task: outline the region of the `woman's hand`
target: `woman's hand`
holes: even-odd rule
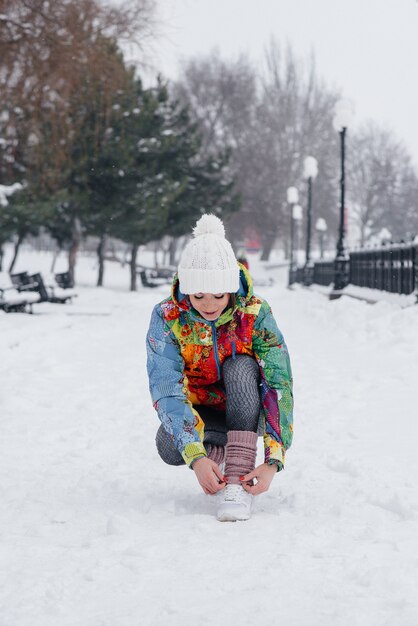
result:
[[[212,495],[225,488],[226,482],[224,477],[218,465],[212,460],[207,457],[201,457],[194,461],[192,467],[201,486],[206,495]]]
[[[253,495],[259,495],[259,494],[267,491],[277,471],[277,466],[264,463],[257,467],[251,472],[239,478],[244,489],[245,490]],[[258,481],[253,485],[246,484],[254,478]]]

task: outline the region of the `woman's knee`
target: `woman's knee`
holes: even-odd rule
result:
[[[158,429],[155,440],[158,453],[162,460],[167,464],[176,466],[185,464],[184,460],[179,452],[175,447],[173,442],[170,436],[166,431],[162,424]]]
[[[247,382],[250,380],[258,381],[260,377],[260,371],[257,363],[255,359],[248,355],[239,355],[234,358],[228,358],[223,365],[223,374],[226,385],[232,380],[236,381],[236,380],[241,378]]]

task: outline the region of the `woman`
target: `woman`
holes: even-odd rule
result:
[[[183,250],[170,296],[154,308],[147,337],[148,369],[151,396],[161,422],[156,439],[158,452],[163,460],[170,465],[188,465],[194,472],[204,492],[212,495],[221,491],[217,517],[221,522],[250,519],[252,498],[268,489],[275,473],[283,469],[286,449],[291,445],[293,400],[291,368],[287,349],[267,302],[253,293],[251,277],[245,267],[238,264],[230,243],[226,240],[223,223],[215,215],[203,215],[194,227],[194,237]],[[255,467],[258,431],[264,436],[264,462]]]

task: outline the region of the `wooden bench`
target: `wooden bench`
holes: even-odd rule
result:
[[[175,273],[175,269],[166,267],[158,268],[151,268],[141,267],[137,269],[143,286],[148,288],[152,288],[157,287],[162,285],[171,284],[173,277]]]
[[[19,292],[36,292],[40,295],[39,302],[47,302],[63,304],[71,300],[78,295],[71,289],[64,289],[58,286],[47,284],[44,281],[41,273],[37,273],[30,275],[26,272],[19,272],[21,273],[12,274],[11,277],[13,283]]]
[[[30,292],[20,292],[13,284],[8,274],[4,273],[0,273],[0,309],[7,313],[14,312],[19,312],[32,313],[32,304],[40,301],[40,297],[38,293]]]
[[[70,289],[74,288],[74,283],[71,276],[70,272],[66,272],[56,273],[54,276],[56,282],[59,287],[63,289]]]

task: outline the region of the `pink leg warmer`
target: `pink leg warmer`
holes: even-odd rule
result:
[[[225,475],[228,479],[228,483],[233,484],[241,484],[239,477],[248,473],[254,469],[255,465],[257,449],[257,433],[249,431],[232,430],[228,432],[228,438],[226,448],[226,456]]]

